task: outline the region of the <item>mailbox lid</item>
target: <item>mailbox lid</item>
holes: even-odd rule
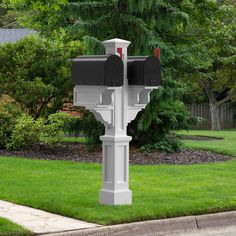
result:
[[[138,85],[153,86],[157,86],[161,84],[161,71],[160,62],[158,58],[154,56],[131,56],[133,57],[128,57],[128,81],[129,85]]]
[[[147,86],[159,86],[161,83],[161,70],[160,61],[157,57],[153,56],[151,56],[147,58],[144,64],[144,84]]]
[[[108,86],[123,86],[124,82],[124,65],[122,60],[119,56],[115,55],[110,55],[107,59],[105,65],[105,79],[104,77],[105,85]]]
[[[73,60],[72,67],[72,80],[74,85],[90,85],[111,86],[123,86],[123,78],[124,72],[123,61],[118,56],[114,55],[106,55],[104,56],[81,56]]]

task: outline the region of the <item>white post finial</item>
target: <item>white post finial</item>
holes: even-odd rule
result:
[[[130,44],[130,42],[128,41],[117,38],[116,38],[108,40],[104,41],[103,40],[103,44],[106,50],[106,55],[112,54],[114,55],[118,55],[122,58],[124,63],[127,63],[127,53],[127,49]],[[126,58],[123,58],[123,54],[124,56],[125,54]],[[125,61],[123,60],[125,59]]]

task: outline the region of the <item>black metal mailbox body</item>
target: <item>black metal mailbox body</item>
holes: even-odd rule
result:
[[[81,56],[73,60],[72,67],[72,80],[74,85],[89,85],[106,86],[110,87],[115,86],[123,86],[124,67],[123,62],[119,56],[115,55],[108,55],[106,56]]]
[[[128,77],[128,84],[131,85],[136,85],[155,86],[159,86],[161,83],[161,69],[160,62],[158,58],[154,56],[131,56],[133,57],[128,57],[128,73],[127,71]]]

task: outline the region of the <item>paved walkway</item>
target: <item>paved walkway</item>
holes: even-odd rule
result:
[[[15,223],[20,225],[34,233],[40,234],[53,233],[67,231],[77,230],[81,229],[94,228],[100,225],[85,222],[62,216],[54,214],[49,213],[44,211],[23,206],[4,201],[0,200],[0,216],[4,218],[8,219]]]
[[[202,230],[200,230],[196,232],[190,232],[178,234],[174,234],[166,235],[164,236],[235,236],[236,234],[236,226],[228,226],[224,227],[220,227],[210,228]]]
[[[116,225],[109,226],[105,226],[89,229],[54,234],[44,235],[45,236],[111,236],[175,236],[236,236],[236,211],[232,211],[230,212],[226,212],[211,214],[191,216],[173,218],[147,221]]]
[[[75,231],[66,232],[57,234],[53,234],[41,235],[42,236],[125,236],[175,236],[235,236],[236,234],[236,226],[230,226],[228,227],[220,227],[210,228],[202,230],[198,230],[194,232],[190,231],[184,232],[179,232],[171,233],[159,231],[146,230],[146,232],[139,232],[133,233],[129,231],[124,232],[120,233],[108,232],[101,231],[98,233],[93,234],[93,233],[84,232],[84,230],[75,232]]]
[[[24,227],[37,234],[49,236],[124,236],[122,235],[131,236],[195,236],[236,236],[236,211],[194,216],[179,217],[175,218],[138,222],[109,226],[102,226],[73,219],[49,213],[44,211],[22,206],[8,202],[0,200],[0,216],[8,219]]]

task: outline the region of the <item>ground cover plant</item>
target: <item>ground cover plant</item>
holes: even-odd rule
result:
[[[27,230],[18,225],[15,224],[6,219],[2,218],[0,218],[0,236],[28,236],[33,234],[31,233]]]
[[[232,210],[236,210],[236,199],[235,195],[236,189],[236,160],[218,163],[193,165],[162,165],[146,166],[130,165],[130,187],[133,192],[133,206],[106,206],[98,204],[98,193],[101,187],[101,164],[67,162],[65,161],[52,161],[32,160],[17,158],[1,157],[0,159],[1,180],[0,178],[0,199],[6,200],[60,214],[75,218],[103,224],[111,224],[186,215]],[[196,133],[217,136],[224,136],[225,139],[215,141],[185,141],[185,146],[193,146],[199,142],[198,148],[202,147],[206,149],[211,147],[218,142],[214,147],[221,146],[221,150],[216,148],[215,150],[232,156],[236,158],[236,150],[234,147],[236,136],[236,131],[209,132],[195,131],[190,134]]]

